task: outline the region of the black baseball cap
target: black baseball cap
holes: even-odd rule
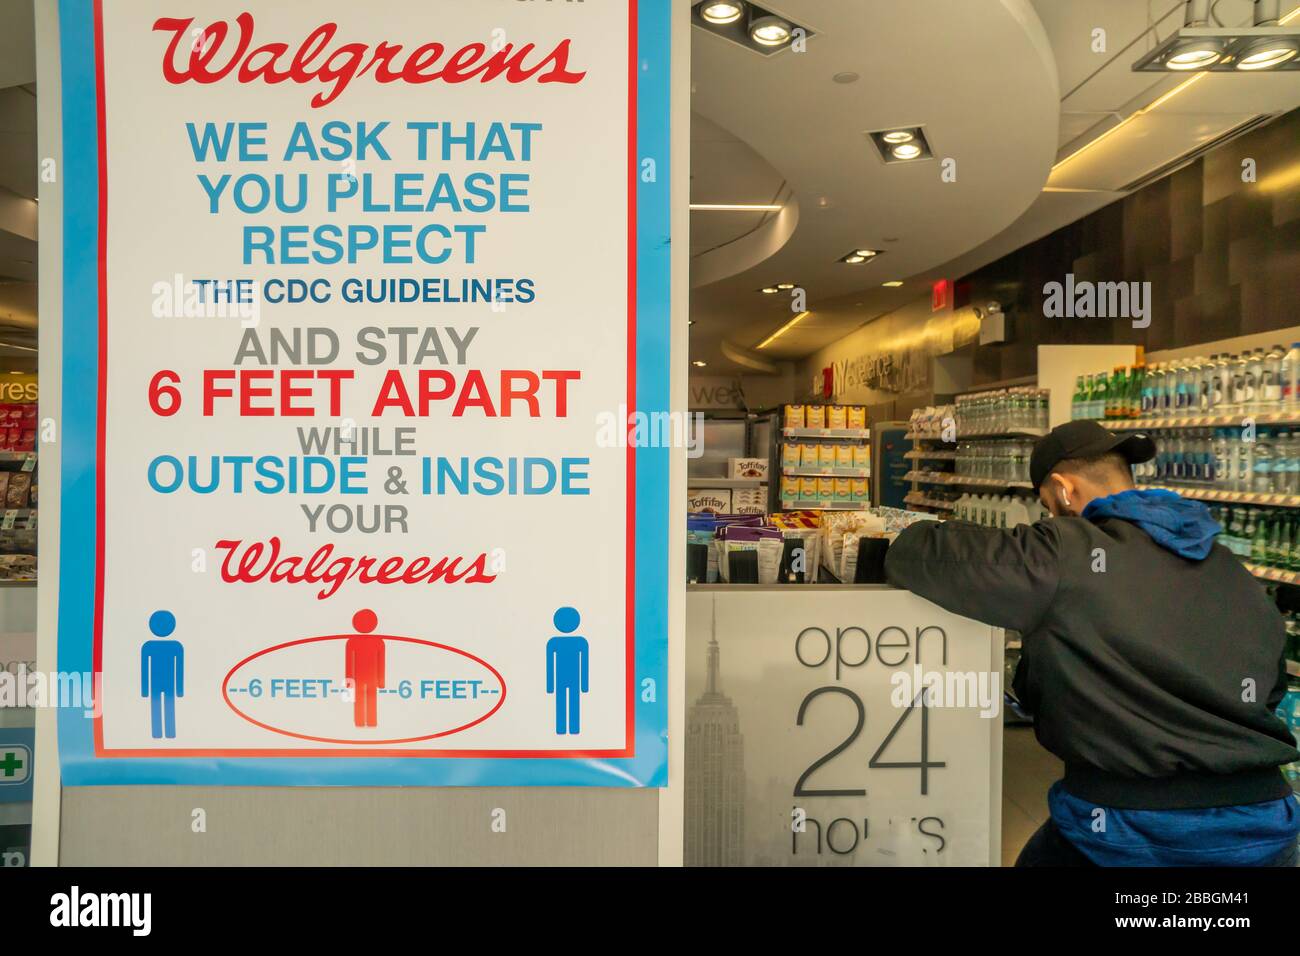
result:
[[[1147,462],[1156,456],[1155,442],[1143,432],[1116,434],[1092,420],[1078,420],[1057,426],[1035,444],[1030,460],[1030,475],[1034,490],[1038,491],[1044,480],[1060,462],[1071,459],[1090,458],[1113,452],[1119,454],[1131,465]]]

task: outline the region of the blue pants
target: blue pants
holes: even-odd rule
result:
[[[572,684],[557,684],[555,693],[556,709],[556,733],[561,735],[570,734],[578,734],[580,730],[580,692],[578,683]]]
[[[169,739],[175,738],[175,697],[174,692],[160,691],[151,695],[151,727],[152,737],[156,739],[164,736]]]

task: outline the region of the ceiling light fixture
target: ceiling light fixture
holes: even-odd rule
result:
[[[737,212],[764,212],[779,211],[785,208],[780,204],[723,204],[691,203],[689,207],[691,211],[709,211],[720,212],[724,211]]]
[[[879,251],[863,248],[854,250],[846,255],[841,257],[839,262],[852,265],[868,261],[880,255]]]
[[[707,367],[707,362],[702,360],[695,360],[691,362],[694,367],[701,368]]]
[[[768,15],[756,19],[751,22],[749,29],[750,37],[757,43],[766,47],[772,47],[784,45],[790,40],[793,30],[792,25],[787,21],[774,15]]]
[[[744,12],[744,5],[743,0],[708,0],[700,6],[700,16],[709,23],[717,25],[723,25],[732,23],[740,19]]]
[[[794,327],[811,313],[806,311],[797,315],[767,338],[758,345],[756,349],[763,349],[775,341]]]
[[[919,126],[897,127],[875,131],[869,131],[865,134],[874,144],[882,160],[888,164],[914,161],[933,158],[933,151],[923,128]]]
[[[694,26],[766,57],[775,56],[791,47],[796,38],[801,42],[814,37],[814,31],[750,0],[698,0],[692,3],[692,22]],[[835,82],[851,82],[858,78],[856,74],[841,73],[834,76]]]
[[[765,287],[759,290],[762,294],[766,294],[769,295],[778,293],[780,290],[774,286],[769,287]]]
[[[1211,26],[1212,0],[1187,0],[1184,26],[1133,64],[1132,70],[1138,72],[1248,72],[1300,70],[1300,31],[1286,29],[1286,25],[1299,13],[1300,9],[1294,9],[1285,17],[1280,17],[1281,0],[1254,0],[1253,27]]]
[[[883,283],[883,287],[890,288],[896,288],[901,287],[905,284],[901,281],[893,280],[895,281],[891,281]]]
[[[794,289],[795,285],[792,283],[780,283],[775,287],[780,291],[789,291]]]

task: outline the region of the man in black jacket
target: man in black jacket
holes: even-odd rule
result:
[[[1004,532],[963,522],[921,522],[902,532],[886,556],[887,579],[961,615],[1023,633],[1022,656],[1013,687],[1033,715],[1039,742],[1065,762],[1065,776],[1049,792],[1050,821],[1029,840],[1016,865],[1296,865],[1300,808],[1278,766],[1300,759],[1289,731],[1273,713],[1286,690],[1283,620],[1262,587],[1214,537],[1219,529],[1204,505],[1166,491],[1134,489],[1130,465],[1152,459],[1156,448],[1146,435],[1116,436],[1095,422],[1077,421],[1058,427],[1036,445],[1031,461],[1032,482],[1053,518]]]

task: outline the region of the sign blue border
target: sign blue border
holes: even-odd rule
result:
[[[94,754],[93,723],[80,708],[64,708],[59,715],[59,745],[64,785],[551,786],[659,787],[667,786],[669,448],[636,450],[635,601],[635,757],[615,759],[533,758],[100,758]],[[62,88],[64,227],[63,407],[58,668],[63,673],[89,674],[93,669],[96,539],[96,440],[98,357],[98,154],[94,0],[59,0]],[[655,160],[656,174],[651,181],[637,175],[637,409],[649,413],[670,411],[671,257],[671,0],[636,1],[638,38],[637,156]],[[647,678],[655,683],[654,701],[644,701],[638,690]]]

